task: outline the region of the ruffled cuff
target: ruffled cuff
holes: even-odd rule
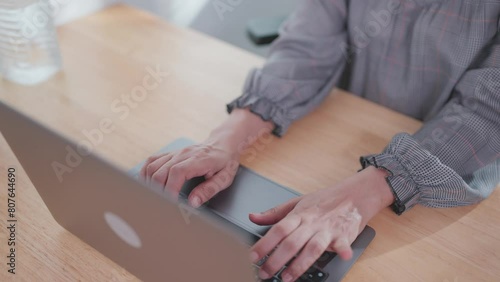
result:
[[[473,196],[469,195],[464,187],[466,186],[462,178],[452,169],[444,164],[435,156],[425,149],[410,135],[405,133],[401,133],[396,135],[381,154],[365,156],[360,158],[361,165],[364,168],[370,165],[387,170],[389,174],[387,181],[393,192],[395,197],[395,201],[392,206],[393,210],[399,215],[406,211],[418,203],[430,207],[449,207],[456,206]]]
[[[397,159],[394,155],[383,153],[382,154],[365,156],[360,158],[360,161],[363,169],[371,165],[377,168],[381,168],[389,172],[389,175],[386,179],[393,193],[395,200],[391,207],[398,216],[418,203],[419,193],[417,185],[407,170]]]
[[[246,93],[226,105],[228,113],[231,113],[233,109],[238,108],[248,108],[252,113],[256,114],[261,117],[265,121],[270,121],[274,123],[275,127],[272,133],[280,137],[286,132],[291,123],[291,120],[285,118],[283,114],[283,110],[279,108],[279,106],[264,97],[258,97],[255,95],[248,93]]]
[[[267,76],[262,74],[260,70],[254,68],[248,76],[243,89],[243,94],[228,104],[227,105],[227,110],[230,114],[234,108],[247,108],[253,113],[258,115],[265,121],[270,121],[274,123],[275,127],[272,133],[280,137],[286,132],[291,124],[295,119],[289,114],[289,109],[283,106],[289,105],[291,101],[286,101],[286,97],[295,90],[294,84],[287,80]]]

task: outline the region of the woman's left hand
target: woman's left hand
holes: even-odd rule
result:
[[[336,252],[342,259],[347,260],[351,259],[352,253],[351,245],[370,219],[382,209],[388,206],[394,201],[394,197],[385,179],[387,172],[383,170],[370,166],[335,186],[293,199],[281,205],[260,214],[250,214],[250,220],[259,225],[269,225],[276,224],[251,249],[250,257],[253,263],[257,263],[261,259],[272,252],[268,259],[261,267],[259,275],[261,279],[268,279],[274,275],[289,261],[296,256],[287,268],[281,273],[281,277],[284,282],[294,281],[310,268],[319,257],[326,251]]]

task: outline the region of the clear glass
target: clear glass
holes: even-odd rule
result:
[[[2,73],[4,78],[17,83],[27,85],[32,85],[45,81],[61,69],[61,60],[57,36],[53,22],[52,14],[52,10],[49,0],[0,0],[0,59],[2,66]]]

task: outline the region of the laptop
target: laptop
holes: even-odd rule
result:
[[[61,226],[142,280],[147,281],[206,281],[211,282],[260,281],[256,275],[257,265],[251,265],[248,259],[248,248],[267,232],[269,228],[253,224],[248,218],[248,213],[266,210],[300,194],[261,176],[245,167],[241,167],[232,185],[199,209],[192,209],[185,200],[187,194],[203,178],[197,178],[187,181],[183,187],[180,200],[176,202],[162,192],[162,187],[147,186],[136,177],[141,164],[128,171],[124,171],[108,161],[82,147],[76,142],[65,137],[5,104],[0,101],[0,130],[18,159],[54,218]],[[352,261],[344,261],[333,253],[325,252],[317,262],[297,281],[324,282],[340,281],[376,235],[372,228],[366,227],[352,245],[354,253]],[[175,150],[193,144],[189,139],[179,139],[164,147],[161,152]],[[281,282],[279,275],[265,281]]]

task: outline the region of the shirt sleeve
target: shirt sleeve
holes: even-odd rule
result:
[[[432,207],[453,207],[474,204],[488,197],[500,182],[500,34],[497,34],[473,65],[466,71],[454,88],[450,100],[438,115],[426,122],[420,130],[412,136],[403,133],[396,135],[381,154],[361,157],[362,166],[372,165],[386,169],[389,173],[387,180],[392,189],[396,199],[393,208],[399,215],[416,204]]]
[[[339,80],[345,64],[345,49],[347,37],[346,22],[346,0],[302,0],[298,8],[289,18],[281,28],[279,38],[272,44],[268,60],[261,69],[253,69],[249,74],[245,83],[242,95],[227,105],[228,113],[235,108],[248,108],[263,119],[267,121],[272,121],[275,125],[274,133],[279,136],[283,135],[291,123],[305,115],[318,106]]]

